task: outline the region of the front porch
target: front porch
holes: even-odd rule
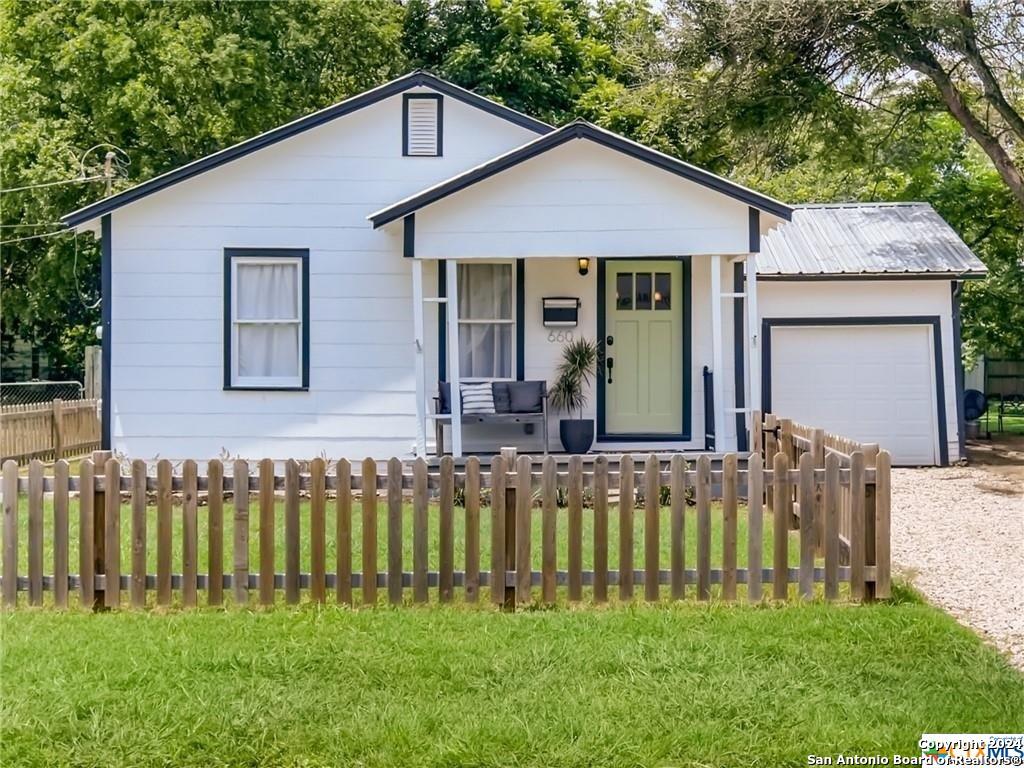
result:
[[[563,345],[574,338],[593,338],[603,345],[606,364],[589,388],[584,418],[594,420],[596,436],[592,452],[664,456],[682,453],[746,451],[750,404],[760,403],[756,303],[756,253],[733,256],[718,254],[649,258],[560,258],[412,259],[417,420],[416,455],[435,456],[440,448],[457,458],[477,454],[483,461],[507,445],[529,454],[560,454],[559,419],[567,416],[546,404],[543,413],[512,413],[484,418],[462,414],[462,384],[488,382],[543,382],[548,391],[555,379]],[[545,320],[544,298],[572,299],[578,310]],[[438,394],[441,381],[450,389],[450,403],[442,408]]]
[[[416,454],[427,455],[433,415],[429,405],[438,381],[451,383],[450,444],[455,457],[514,444],[526,453],[558,447],[517,439],[517,433],[480,435],[461,420],[461,383],[490,380],[553,382],[564,342],[582,336],[603,344],[607,363],[581,416],[595,421],[598,450],[731,450],[742,444],[748,407],[760,405],[758,353],[756,258],[763,233],[792,216],[792,209],[778,201],[579,120],[369,215],[372,225],[390,232],[412,265],[416,367]],[[557,301],[558,318],[543,316],[544,299]],[[557,414],[550,414],[549,434],[557,436]],[[436,319],[423,311],[426,304],[438,308]],[[576,303],[575,318],[563,316]]]

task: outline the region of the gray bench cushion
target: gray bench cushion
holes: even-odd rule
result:
[[[497,381],[492,383],[492,391],[495,408],[495,415],[512,414],[543,414],[543,401],[546,385],[545,381]],[[439,382],[437,414],[451,414],[451,387],[449,382]]]

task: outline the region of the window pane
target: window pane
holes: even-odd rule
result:
[[[299,319],[298,282],[298,263],[273,263],[269,264],[239,263],[236,269],[236,294],[235,301],[237,319]]]
[[[651,309],[651,303],[652,299],[651,294],[652,281],[651,274],[646,273],[636,275],[636,310],[647,310]]]
[[[238,326],[238,363],[237,372],[239,377],[291,377],[296,378],[300,376],[299,362],[300,348],[299,344],[300,326],[296,324],[279,324],[273,325],[246,324]]]
[[[671,275],[668,273],[656,273],[655,278],[655,289],[654,298],[656,310],[667,310],[671,308]]]
[[[470,324],[460,323],[460,378],[512,378],[513,339],[513,326],[506,324]]]
[[[511,264],[458,264],[458,291],[459,317],[465,319],[513,319],[513,277]]]
[[[631,310],[633,307],[633,275],[630,273],[618,273],[616,279],[616,308],[620,310]]]

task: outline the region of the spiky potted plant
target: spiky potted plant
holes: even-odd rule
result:
[[[600,349],[596,342],[582,337],[566,344],[550,395],[553,406],[568,413],[569,418],[561,419],[559,427],[560,437],[564,449],[571,454],[580,454],[588,452],[594,441],[594,421],[583,417],[583,411],[588,401],[590,386],[600,366]],[[575,412],[579,418],[572,417]]]

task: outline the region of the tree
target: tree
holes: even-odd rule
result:
[[[930,95],[952,115],[988,157],[1020,206],[1024,209],[1024,163],[1020,148],[1024,133],[1024,13],[993,0],[976,9],[969,0],[850,0],[840,3],[823,0],[681,0],[671,5],[678,38],[697,40],[708,53],[711,66],[751,101],[770,107],[787,94],[798,107],[818,109],[834,96],[856,103],[877,104],[877,97],[920,88],[923,77],[931,88]],[[772,109],[767,116],[777,123],[780,115]],[[791,117],[798,120],[805,110],[799,108]]]
[[[406,4],[402,43],[409,62],[541,119],[557,124],[578,116],[579,105],[614,82],[629,83],[631,76],[630,64],[617,54],[630,39],[655,28],[656,21],[644,2],[605,0],[594,4],[579,0],[508,0],[504,2],[482,2],[478,0],[411,0]]]
[[[850,0],[841,4],[822,0],[680,0],[669,4],[669,57],[676,69],[665,79],[673,81],[702,82],[697,102],[718,115],[731,136],[722,153],[734,162],[730,170],[748,183],[789,201],[920,200],[930,201],[989,267],[989,278],[967,286],[964,298],[964,333],[969,350],[1024,355],[1024,221],[1024,187],[1020,184],[1024,158],[1024,28],[1020,11],[994,2],[976,8],[967,0],[904,2],[897,0]]]
[[[400,9],[391,2],[150,3],[127,0],[58,3],[3,0],[0,10],[0,103],[5,119],[5,132],[0,138],[0,187],[7,189],[94,176],[100,172],[104,151],[90,153],[83,168],[80,160],[88,147],[105,142],[120,148],[116,191],[376,85],[406,69],[399,46]],[[98,248],[92,238],[64,235],[11,243],[2,247],[4,332],[32,340],[49,352],[55,375],[75,375],[81,365],[81,348],[91,337],[99,316]],[[41,187],[3,194],[0,203],[3,240],[55,231],[60,216],[103,195],[103,180]]]

